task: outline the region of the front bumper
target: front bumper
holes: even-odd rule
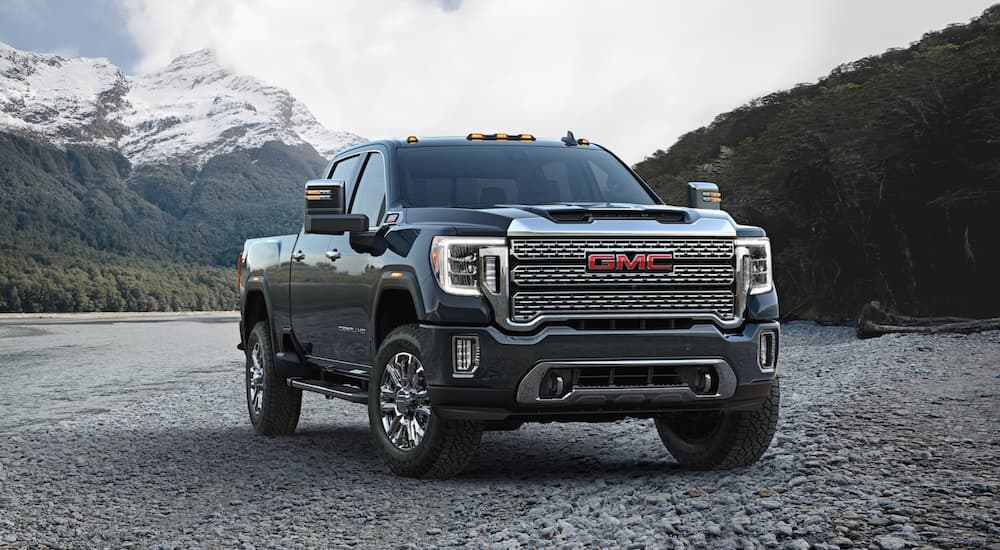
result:
[[[425,372],[432,403],[440,415],[451,418],[491,420],[578,420],[628,417],[649,417],[666,411],[757,407],[769,393],[777,368],[761,368],[758,362],[758,345],[761,332],[772,331],[775,335],[775,365],[777,360],[778,321],[748,322],[734,331],[722,331],[710,322],[676,330],[580,330],[563,326],[549,326],[532,335],[511,335],[493,327],[420,326],[421,345],[426,357]],[[687,387],[659,387],[655,386],[580,388],[559,399],[539,399],[539,384],[549,369],[617,366],[636,368],[648,366],[711,366],[719,376],[711,392],[696,393]],[[452,373],[454,336],[477,336],[479,341],[480,365],[472,377],[457,377]]]

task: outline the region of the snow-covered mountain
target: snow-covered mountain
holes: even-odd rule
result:
[[[211,51],[203,50],[179,57],[162,70],[141,76],[128,76],[104,58],[67,58],[56,55],[23,52],[0,42],[0,129],[37,135],[58,146],[84,144],[118,150],[134,165],[174,162],[202,166],[209,158],[241,149],[252,149],[274,140],[291,145],[309,144],[327,158],[337,151],[364,140],[349,132],[329,130],[317,121],[306,106],[286,91],[250,76],[235,74],[221,66]]]

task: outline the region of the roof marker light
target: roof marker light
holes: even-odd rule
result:
[[[467,137],[468,140],[483,140],[485,136],[481,133],[470,133]]]
[[[412,136],[407,137],[407,143],[416,143],[418,142],[418,138],[416,136]]]

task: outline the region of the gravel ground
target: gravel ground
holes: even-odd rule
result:
[[[1000,332],[968,336],[891,336],[855,342],[850,330],[797,323],[786,328],[782,352],[782,416],[775,442],[757,465],[740,471],[699,473],[681,471],[660,444],[650,420],[608,424],[534,424],[513,432],[488,432],[472,465],[462,477],[443,482],[402,479],[390,475],[374,454],[363,407],[307,394],[299,434],[288,438],[253,437],[245,414],[240,356],[234,356],[231,374],[217,375],[217,383],[177,390],[105,413],[0,436],[0,546],[107,547],[400,547],[462,546],[507,548],[532,546],[609,547],[861,547],[884,548],[975,546],[1000,549]]]

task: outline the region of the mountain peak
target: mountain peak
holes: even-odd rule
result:
[[[186,69],[196,67],[211,67],[220,69],[222,68],[214,51],[210,49],[201,49],[196,51],[180,55],[172,60],[163,71],[167,71],[181,69]]]
[[[137,77],[127,77],[106,59],[67,58],[53,55],[24,52],[0,43],[0,128],[38,135],[57,145],[76,143],[117,149],[134,164],[177,162],[199,166],[212,157],[240,149],[252,149],[274,140],[291,145],[308,144],[325,156],[364,140],[357,135],[329,130],[318,123],[308,109],[285,89],[272,86],[254,77],[238,74],[220,64],[213,50],[203,49],[179,56],[161,70]]]

